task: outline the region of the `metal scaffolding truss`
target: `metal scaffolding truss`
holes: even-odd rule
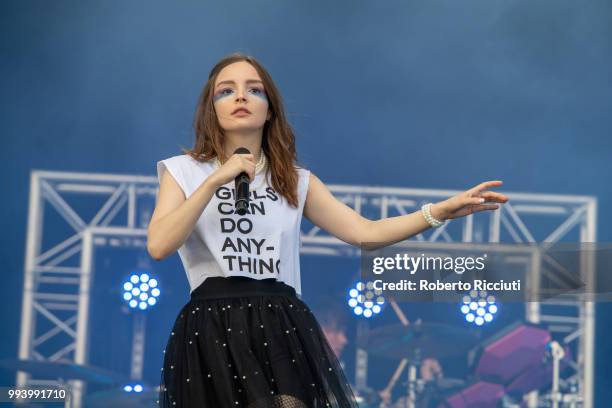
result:
[[[21,325],[19,348],[19,358],[24,359],[81,364],[87,364],[88,317],[94,250],[95,245],[106,245],[119,247],[146,246],[146,229],[157,192],[157,180],[153,177],[38,171],[31,172]],[[23,372],[18,372],[16,382],[18,386],[67,385],[58,381],[38,380]],[[69,381],[72,394],[72,404],[67,406],[80,407],[85,390],[83,381]]]
[[[37,171],[31,173],[19,355],[20,359],[29,359],[86,364],[88,360],[88,320],[90,283],[93,272],[93,258],[96,246],[145,247],[147,226],[158,190],[158,178],[144,176]],[[574,229],[579,229],[579,242],[595,242],[596,199],[592,197],[513,193],[504,193],[511,198],[500,210],[480,215],[465,217],[413,238],[425,242],[559,242]],[[578,352],[576,357],[577,379],[585,407],[592,407],[593,375],[594,308],[592,302],[580,302],[569,299],[562,306],[544,303],[528,306],[526,312],[527,320],[548,324],[551,330],[567,332],[566,342],[578,342]],[[448,198],[459,191],[339,185],[327,185],[335,196],[367,218],[376,219],[406,214],[418,210],[423,203]],[[337,256],[358,256],[361,249],[353,247],[305,222],[303,226],[301,253]],[[17,386],[53,385],[58,383],[33,378],[25,372],[18,372]],[[72,407],[80,407],[85,390],[82,381],[71,381]],[[539,238],[534,231],[542,232],[542,221],[557,217],[557,226]]]

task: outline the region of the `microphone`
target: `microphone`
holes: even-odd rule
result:
[[[235,181],[235,212],[240,215],[246,214],[248,206],[249,200],[249,184],[250,180],[248,174],[243,171],[236,176]],[[249,154],[250,152],[247,148],[243,147],[238,147],[234,152],[234,154]]]

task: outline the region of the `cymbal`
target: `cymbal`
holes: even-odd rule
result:
[[[361,346],[365,348],[368,353],[390,358],[406,358],[411,359],[416,357],[415,352],[420,359],[432,357],[443,358],[464,354],[478,342],[477,336],[463,328],[459,328],[439,323],[431,323],[417,322],[406,326],[402,324],[387,325],[371,330]]]
[[[60,378],[66,380],[71,380],[75,379],[100,384],[111,384],[109,385],[121,384],[129,380],[126,376],[97,367],[64,362],[41,361],[35,360],[13,359],[0,360],[0,367],[10,370],[27,372],[41,378]]]

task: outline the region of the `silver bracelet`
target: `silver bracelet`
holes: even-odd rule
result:
[[[423,215],[426,221],[434,228],[439,227],[445,224],[445,223],[446,222],[435,219],[431,214],[430,207],[431,209],[432,203],[426,203],[428,204],[424,204],[421,208]]]

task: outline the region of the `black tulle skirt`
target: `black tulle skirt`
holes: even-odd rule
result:
[[[244,277],[211,277],[192,292],[190,301],[180,311],[168,340],[164,355],[158,403],[162,407],[187,407],[210,408],[237,407],[249,408],[358,407],[354,394],[336,357],[326,340],[317,320],[307,305],[298,298],[292,287],[274,279],[257,280]]]

